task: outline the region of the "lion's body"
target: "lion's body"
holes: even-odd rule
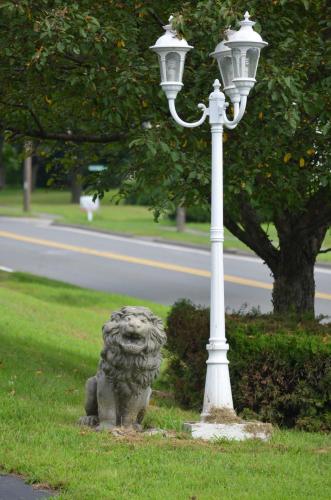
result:
[[[139,426],[149,402],[151,391],[151,384],[158,374],[162,358],[160,350],[166,339],[161,320],[155,316],[149,309],[141,307],[124,307],[120,311],[113,313],[109,322],[104,325],[103,330],[104,347],[101,353],[101,357],[97,374],[88,380],[86,386],[86,401],[85,408],[87,416],[80,419],[80,423],[93,426],[99,424],[100,429],[118,426]]]

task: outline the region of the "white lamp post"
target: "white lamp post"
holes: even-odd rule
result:
[[[267,44],[253,28],[255,23],[249,20],[249,15],[247,11],[238,31],[227,31],[225,40],[218,44],[211,56],[217,60],[219,66],[225,94],[230,98],[234,108],[234,116],[232,120],[227,118],[225,96],[220,90],[219,80],[214,81],[214,90],[209,97],[209,109],[203,103],[197,106],[203,110],[201,118],[197,122],[187,123],[178,116],[175,107],[175,99],[183,85],[182,81],[183,71],[186,54],[191,48],[183,38],[179,38],[172,26],[171,17],[164,33],[151,48],[159,57],[161,76],[161,86],[168,98],[170,114],[179,125],[191,128],[199,126],[209,116],[212,138],[212,185],[211,208],[211,290],[210,317],[210,338],[207,347],[208,352],[207,369],[203,409],[201,417],[203,423],[215,409],[233,412],[233,405],[227,357],[228,346],[225,333],[224,287],[223,250],[224,233],[223,219],[223,126],[231,129],[235,128],[243,116],[249,92],[256,82],[255,77],[260,51]]]

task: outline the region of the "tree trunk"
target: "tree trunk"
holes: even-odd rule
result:
[[[183,232],[185,231],[186,215],[186,211],[185,207],[181,206],[178,206],[176,212],[176,223],[177,231],[179,232]]]
[[[37,179],[39,167],[39,163],[36,162],[38,161],[34,161],[32,165],[32,171],[31,186],[31,190],[32,192],[35,191],[37,183]]]
[[[32,142],[26,142],[25,147],[25,153],[26,157],[24,158],[23,175],[23,212],[30,212],[31,206],[31,191],[32,169]]]
[[[295,257],[296,262],[292,267],[289,263],[285,265],[280,265],[275,276],[272,298],[275,314],[290,314],[314,316],[314,300],[315,292],[314,269],[314,263],[308,261],[304,258],[296,253],[291,257]]]
[[[295,221],[290,224],[286,223],[285,227],[278,227],[278,231],[280,236],[280,248],[278,264],[274,272],[274,284],[272,298],[275,314],[295,314],[299,316],[305,315],[314,317],[314,305],[315,291],[314,268],[317,255],[320,249],[328,227],[318,228],[308,234],[304,232],[298,231],[300,222]]]
[[[0,159],[0,190],[4,189],[6,186],[6,169],[2,159]]]
[[[23,211],[25,212],[29,212],[31,207],[31,190],[32,168],[32,159],[31,154],[24,159],[24,172],[23,195]],[[28,151],[29,145],[26,145],[26,149],[27,149],[26,153],[29,154],[31,153]]]
[[[4,163],[3,154],[3,142],[4,144],[3,138],[4,137],[0,136],[0,190],[5,188],[6,186],[6,168]]]
[[[246,198],[240,199],[240,214],[238,221],[232,217],[231,213],[225,208],[224,217],[226,227],[236,236],[253,250],[269,267],[274,277],[274,284],[272,298],[275,314],[295,314],[299,317],[307,315],[314,316],[314,300],[315,292],[314,269],[316,258],[320,250],[327,230],[329,226],[330,216],[328,201],[330,197],[317,193],[307,204],[306,209],[298,214],[292,214],[286,210],[273,219],[278,233],[279,241],[279,249],[272,243],[263,228],[257,213]]]
[[[80,199],[82,192],[82,186],[79,174],[76,173],[72,173],[71,178],[71,203],[75,204],[79,204],[80,203]]]

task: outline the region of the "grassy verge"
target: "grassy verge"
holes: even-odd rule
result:
[[[178,430],[177,436],[170,438],[145,436],[116,438],[106,433],[96,433],[75,425],[82,412],[84,385],[86,378],[95,372],[101,344],[100,327],[112,310],[126,304],[144,304],[141,300],[87,290],[24,274],[6,274],[0,272],[0,463],[3,470],[21,472],[32,482],[42,482],[61,489],[59,499],[143,499],[195,499],[208,500],[216,498],[233,499],[329,499],[330,478],[327,468],[331,446],[330,437],[318,434],[276,431],[270,442],[233,443],[229,442],[205,443],[194,441],[179,432],[183,421],[198,419],[197,413],[181,411],[168,400],[153,398],[146,420],[147,425]],[[167,311],[166,307],[143,302],[164,318]]]
[[[100,211],[95,214],[93,222],[89,224],[85,213],[81,212],[78,206],[70,204],[70,193],[65,191],[37,190],[32,197],[32,210],[30,215],[38,215],[42,213],[47,213],[58,217],[62,223],[84,225],[109,231],[136,235],[194,244],[209,246],[209,223],[187,223],[187,232],[181,233],[176,232],[175,222],[165,218],[161,219],[158,223],[154,222],[152,213],[147,207],[124,205],[115,205],[110,200],[112,193],[108,194],[102,202]],[[0,215],[22,216],[26,215],[22,210],[22,193],[18,190],[8,190],[0,192]],[[228,250],[241,250],[246,252],[253,253],[250,249],[225,229],[225,238],[224,247]],[[264,225],[272,241],[277,242],[277,234],[273,225]],[[331,262],[331,253],[319,255],[318,262]],[[329,230],[324,242],[324,248],[331,247],[331,230]]]
[[[70,193],[62,191],[40,190],[33,193],[31,216],[46,213],[59,217],[59,222],[70,224],[84,225],[114,232],[165,239],[172,241],[205,245],[209,245],[209,227],[207,223],[196,228],[194,224],[188,224],[188,230],[198,231],[198,234],[188,232],[179,234],[176,230],[175,222],[163,217],[158,223],[154,222],[152,212],[147,207],[126,205],[122,204],[117,205],[109,201],[113,194],[108,194],[101,204],[100,211],[94,214],[94,221],[89,224],[85,213],[81,211],[78,205],[70,204]],[[26,215],[22,210],[22,194],[16,190],[7,190],[0,193],[0,215],[22,216]]]

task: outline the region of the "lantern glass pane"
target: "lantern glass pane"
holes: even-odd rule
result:
[[[219,60],[219,66],[224,87],[228,87],[232,85],[232,81],[234,77],[232,59],[233,58],[229,55],[225,56],[221,56]]]
[[[171,52],[166,55],[166,80],[168,81],[175,82],[179,82],[180,80],[180,55],[175,52]]]
[[[240,49],[233,49],[232,52],[232,58],[233,70],[234,78],[239,78],[242,76],[241,73],[241,53]]]
[[[258,63],[259,55],[259,50],[256,48],[252,48],[247,51],[246,57],[247,75],[250,78],[255,78]]]
[[[158,54],[159,64],[160,70],[161,82],[167,81],[166,80],[166,78],[164,64],[164,58],[163,60],[160,54]]]

